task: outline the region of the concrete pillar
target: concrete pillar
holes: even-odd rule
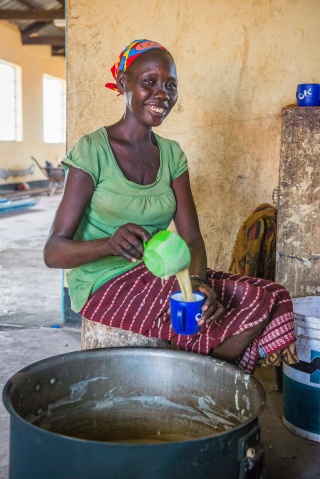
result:
[[[282,131],[280,157],[280,177],[279,190],[277,246],[277,256],[276,281],[285,286],[293,297],[320,295],[320,107],[285,107],[282,113]]]

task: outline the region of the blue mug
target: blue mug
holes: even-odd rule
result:
[[[310,84],[299,84],[297,87],[296,97],[298,106],[319,106],[320,104],[320,84],[312,83]]]
[[[205,299],[205,295],[197,291],[193,293],[194,298],[194,302],[185,302],[181,291],[176,291],[170,295],[170,313],[172,328],[177,334],[188,335],[195,335],[200,329],[198,322],[202,315],[202,309]]]

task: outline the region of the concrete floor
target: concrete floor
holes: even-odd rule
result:
[[[2,298],[0,303],[0,324],[15,327],[30,327],[49,326],[56,322],[60,322],[62,286],[62,270],[53,270],[46,267],[43,262],[42,251],[60,198],[58,195],[39,197],[39,205],[23,210],[19,210],[14,213],[0,213],[0,289]]]
[[[42,250],[60,197],[56,195],[51,197],[41,197],[38,205],[28,210],[0,215],[0,289],[2,298],[0,306],[0,390],[13,374],[27,365],[44,358],[80,349],[80,331],[65,328],[53,329],[52,325],[61,323],[62,272],[58,270],[51,270],[45,267],[42,260]],[[259,420],[262,433],[262,446],[265,452],[267,471],[267,479],[320,479],[320,470],[318,456],[320,456],[320,444],[300,437],[288,431],[282,424],[282,394],[273,388],[273,368],[265,368],[258,370],[255,374],[267,391],[267,405]],[[0,479],[8,479],[9,445],[9,416],[1,401],[0,406]]]

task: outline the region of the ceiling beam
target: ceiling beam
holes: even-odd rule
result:
[[[60,46],[64,46],[65,44],[65,40],[64,36],[35,36],[33,37],[24,37],[23,40],[23,44],[25,45],[27,44],[32,45],[41,45],[46,44],[44,45]]]
[[[51,52],[52,56],[65,56],[65,47],[57,46],[51,46]]]
[[[36,33],[42,28],[46,26],[48,24],[45,22],[33,22],[32,24],[28,25],[29,26],[21,30],[21,34],[23,40],[25,37],[29,37],[31,34]]]
[[[30,11],[8,10],[0,10],[0,20],[33,20],[50,22],[56,19],[65,19],[65,13],[64,9],[58,9],[56,10],[49,10],[45,11],[35,10]]]

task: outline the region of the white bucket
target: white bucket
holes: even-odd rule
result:
[[[300,363],[296,365],[290,366],[284,363],[283,368],[283,402],[284,406],[283,419],[284,425],[291,431],[298,435],[314,441],[320,442],[320,296],[308,296],[310,297],[293,298],[294,322],[295,332],[297,339],[296,345]]]

